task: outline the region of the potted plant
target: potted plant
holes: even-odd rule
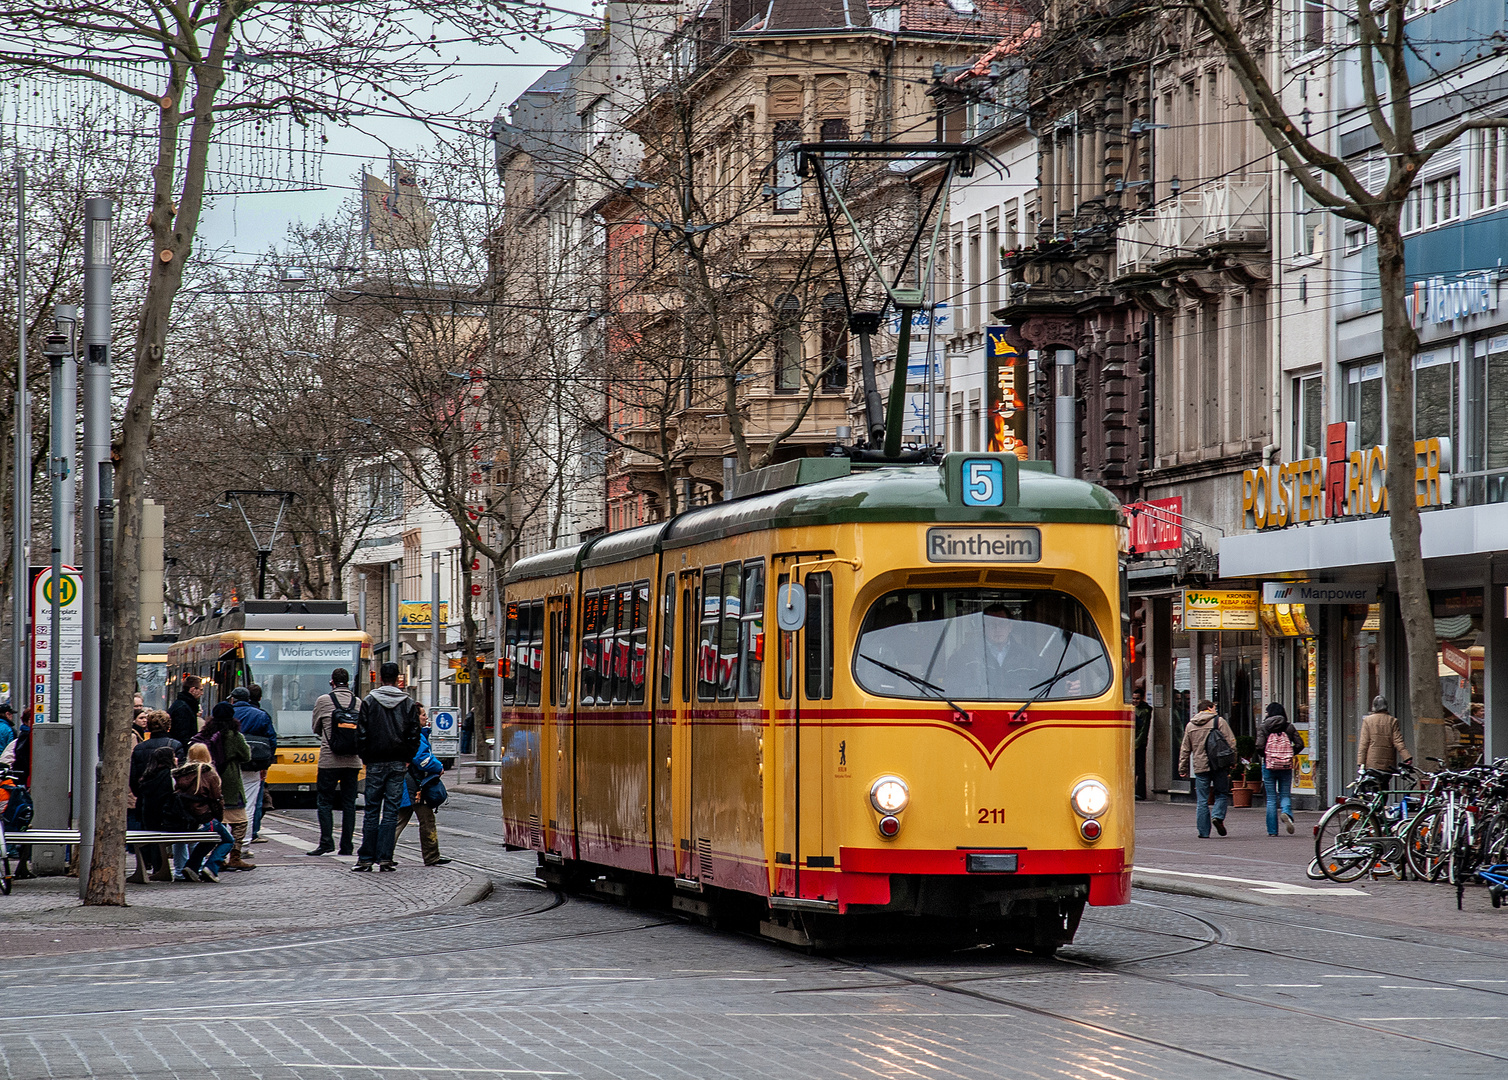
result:
[[[1231,801],[1233,808],[1249,808],[1252,804],[1255,793],[1260,787],[1260,764],[1255,760],[1256,754],[1255,739],[1251,736],[1237,736],[1237,745],[1238,765],[1233,769]]]

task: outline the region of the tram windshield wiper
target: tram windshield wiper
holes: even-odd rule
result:
[[[1068,668],[1057,671],[1046,679],[1032,685],[1027,689],[1039,691],[1030,700],[1022,704],[1012,716],[1012,723],[1019,722],[1022,716],[1030,706],[1043,700],[1060,680],[1069,675],[1102,659],[1099,655],[1085,660]]]
[[[973,721],[968,712],[949,698],[943,688],[912,673],[874,658],[866,654],[860,653],[860,658],[886,671],[901,676],[917,687],[930,691],[936,698],[949,704],[958,714],[960,724],[969,724]]]

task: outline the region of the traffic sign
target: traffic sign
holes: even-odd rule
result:
[[[72,722],[72,680],[74,673],[81,671],[83,657],[81,575],[71,567],[65,567],[57,593],[60,605],[60,674],[64,681],[59,697],[59,716],[49,716],[51,664],[52,604],[55,591],[51,569],[43,569],[33,580],[33,626],[32,651],[35,722]]]
[[[455,731],[456,723],[456,718],[454,713],[447,711],[437,711],[432,714],[432,725],[437,733],[443,736],[448,736]]]

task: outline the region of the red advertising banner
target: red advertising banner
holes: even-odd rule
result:
[[[1130,551],[1136,553],[1179,549],[1182,543],[1183,533],[1182,497],[1170,498],[1129,503],[1124,506],[1130,520]]]

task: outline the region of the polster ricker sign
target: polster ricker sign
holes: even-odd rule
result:
[[[1245,528],[1268,529],[1323,519],[1370,516],[1387,511],[1387,448],[1381,445],[1353,450],[1355,423],[1336,423],[1327,428],[1327,456],[1246,470],[1242,474],[1242,515]],[[1450,505],[1452,448],[1450,438],[1417,439],[1414,446],[1415,498],[1420,508]]]

